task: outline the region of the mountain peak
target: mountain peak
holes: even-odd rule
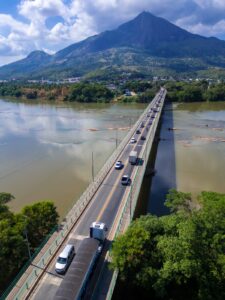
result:
[[[155,16],[149,12],[144,11],[135,18],[127,23],[123,24],[119,27],[120,34],[124,34],[126,36],[126,40],[130,39],[130,45],[140,47],[145,49],[152,50],[156,44],[158,45],[161,43],[177,41],[183,41],[193,35],[162,18]]]
[[[205,69],[212,62],[212,66],[219,65],[221,68],[221,64],[215,64],[215,57],[225,57],[225,42],[214,38],[208,38],[190,33],[179,27],[160,17],[155,16],[147,11],[143,11],[137,17],[113,30],[104,32],[77,43],[71,45],[61,50],[54,55],[50,55],[42,51],[34,51],[29,54],[27,58],[0,68],[0,79],[2,79],[18,76],[33,76],[40,77],[49,74],[53,77],[64,76],[74,76],[74,74],[82,75],[90,71],[96,70],[100,68],[104,69],[109,66],[126,66],[126,70],[130,66],[131,71],[140,67],[141,73],[144,69],[151,73],[152,67],[149,63],[148,57],[157,61],[163,59],[166,61],[166,68],[177,69],[187,71],[185,70],[197,67],[189,67],[190,62],[184,63],[182,59],[193,58],[200,59],[205,61]],[[174,60],[181,60],[180,64],[174,64]],[[169,59],[171,59],[171,68],[169,65]],[[199,68],[203,68],[201,64]]]
[[[50,57],[50,55],[43,51],[39,50],[34,50],[36,51],[33,51],[26,57],[30,59],[43,58]]]
[[[138,15],[137,15],[135,19],[142,18],[148,18],[155,17],[156,19],[156,16],[155,16],[151,13],[148,11],[143,11]]]

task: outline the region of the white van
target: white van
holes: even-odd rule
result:
[[[73,245],[69,244],[68,244],[60,254],[57,260],[55,267],[55,271],[60,274],[64,274],[69,266],[75,254],[75,249]]]

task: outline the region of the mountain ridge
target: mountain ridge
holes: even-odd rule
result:
[[[141,72],[152,75],[156,75],[158,71],[163,72],[174,73],[205,71],[209,68],[220,67],[225,65],[225,41],[212,37],[209,38],[191,33],[177,26],[162,18],[155,16],[148,12],[143,12],[135,18],[117,27],[117,29],[106,31],[69,46],[59,51],[53,55],[48,54],[43,51],[37,50],[30,53],[27,57],[22,60],[0,67],[0,79],[21,78],[38,78],[42,77],[58,79],[68,77],[81,76],[101,70],[103,71],[110,68],[116,68],[127,71]],[[176,70],[176,64],[180,66]]]

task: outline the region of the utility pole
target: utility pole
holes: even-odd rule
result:
[[[118,146],[118,128],[116,128],[116,140],[115,138],[116,144],[116,150]]]
[[[92,150],[92,180],[94,183],[94,154]]]
[[[23,233],[24,233],[27,246],[29,258],[30,262],[32,260],[30,247],[28,238],[27,229],[27,221],[25,221],[26,223],[25,222],[25,227]],[[25,215],[23,215],[24,219],[27,219],[25,220],[30,219]]]
[[[27,228],[25,228],[24,232],[26,240],[28,252],[30,262],[32,260],[30,248],[28,237],[27,232]]]
[[[129,118],[129,128],[131,128],[131,118]]]

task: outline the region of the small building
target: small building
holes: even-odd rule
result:
[[[130,90],[128,89],[126,89],[125,92],[125,96],[132,96],[132,94]]]

